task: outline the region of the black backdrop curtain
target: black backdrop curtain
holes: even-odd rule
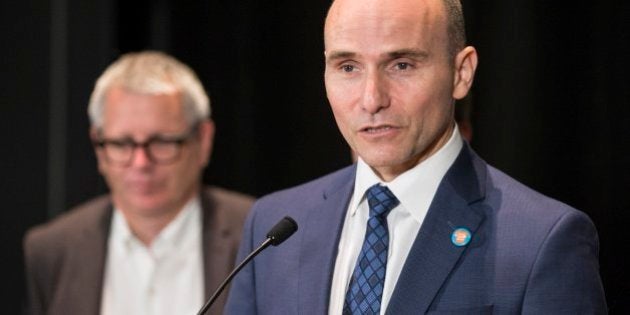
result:
[[[85,108],[95,78],[120,53],[148,48],[168,51],[196,69],[211,96],[218,132],[211,164],[203,180],[258,196],[314,178],[350,163],[349,150],[337,130],[324,92],[322,25],[329,1],[187,0],[128,1],[28,0],[0,3],[1,38],[3,46],[0,70],[2,81],[0,127],[5,138],[2,158],[3,178],[0,182],[4,206],[0,216],[1,257],[3,272],[0,293],[10,313],[18,313],[24,290],[20,243],[25,229],[60,213],[83,200],[107,190],[97,173],[87,134],[88,125]],[[469,40],[479,51],[480,63],[472,94],[473,148],[490,163],[528,185],[588,213],[599,228],[601,248],[601,271],[612,314],[627,312],[630,293],[624,255],[629,247],[625,230],[630,221],[628,197],[629,182],[628,153],[630,89],[627,74],[630,69],[630,5],[622,1],[575,1],[568,4],[540,0],[488,1],[464,0]]]

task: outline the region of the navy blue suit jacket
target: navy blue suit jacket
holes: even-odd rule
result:
[[[528,188],[482,161],[466,144],[442,181],[410,251],[387,308],[387,314],[519,314],[598,314],[606,312],[605,299],[599,273],[597,233],[590,219],[583,213]],[[303,185],[266,196],[256,203],[247,220],[239,253],[239,261],[263,241],[268,230],[286,214],[297,220],[300,229],[281,246],[269,248],[258,256],[233,279],[225,314],[327,314],[332,277],[343,221],[353,189],[356,166],[351,166]],[[472,239],[466,247],[456,247],[450,240],[455,227],[465,227],[472,232]]]

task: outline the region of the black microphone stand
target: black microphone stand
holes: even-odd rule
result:
[[[252,252],[231,272],[197,314],[198,315],[202,315],[206,312],[233,277],[253,258],[270,245],[277,246],[283,242],[293,234],[298,228],[297,224],[293,218],[287,216],[282,219],[267,233],[267,237],[264,242],[260,245]]]
[[[263,250],[271,244],[272,240],[271,238],[267,238],[264,242],[244,259],[228,276],[221,284],[213,294],[209,300],[208,300],[197,314],[198,315],[203,315],[215,301],[226,286],[231,280],[246,264]]]

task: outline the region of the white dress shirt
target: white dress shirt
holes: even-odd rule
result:
[[[149,247],[145,245],[133,235],[123,215],[118,209],[114,210],[109,238],[101,306],[101,315],[121,315],[125,314],[148,315],[196,314],[203,304],[204,287],[202,245],[201,207],[199,197],[188,202],[179,214],[162,230]]]
[[[365,237],[367,221],[369,217],[369,207],[364,195],[368,188],[377,183],[388,187],[400,202],[387,216],[389,235],[389,246],[385,280],[380,314],[384,314],[404,264],[417,234],[421,226],[440,183],[445,174],[457,157],[463,145],[463,141],[456,127],[448,142],[441,149],[424,161],[400,175],[388,183],[384,183],[364,161],[359,158],[358,163],[354,191],[347,212],[339,243],[332,283],[329,310],[329,314],[334,315],[342,314],[347,289]]]

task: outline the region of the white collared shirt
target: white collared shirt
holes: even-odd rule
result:
[[[158,235],[148,248],[134,236],[120,210],[114,210],[108,244],[101,307],[101,315],[119,315],[124,314],[147,315],[196,314],[204,302],[204,286],[202,244],[201,208],[199,198],[194,198],[186,204],[182,210]]]
[[[456,126],[452,135],[447,143],[441,149],[424,161],[400,175],[388,183],[384,183],[364,161],[359,158],[358,163],[354,191],[347,212],[339,243],[332,283],[329,310],[329,314],[334,315],[342,314],[347,288],[364,240],[369,212],[365,193],[373,184],[380,183],[388,187],[400,202],[387,216],[389,235],[389,242],[388,259],[380,314],[384,314],[404,264],[417,234],[422,224],[441,181],[444,176],[457,157],[463,145],[463,141]]]

